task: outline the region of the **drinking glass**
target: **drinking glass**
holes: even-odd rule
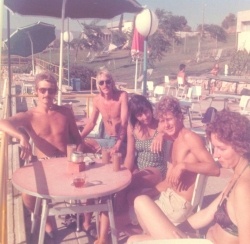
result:
[[[76,151],[76,144],[68,144],[67,147],[67,159],[70,163],[71,161],[71,156],[72,152]]]

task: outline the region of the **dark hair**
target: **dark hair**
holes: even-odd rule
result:
[[[224,110],[217,112],[214,119],[211,123],[207,125],[206,133],[210,141],[211,139],[211,134],[216,134],[219,140],[226,144],[230,144],[235,151],[240,155],[250,160],[250,121],[244,116],[236,112],[232,112],[228,110]]]
[[[172,113],[176,118],[178,115],[182,115],[182,112],[180,104],[178,99],[174,97],[170,96],[163,96],[160,100],[156,105],[154,113],[154,117],[157,119],[158,119],[162,118],[160,117],[166,115],[167,112],[172,112]]]
[[[53,84],[55,89],[58,90],[57,81],[55,77],[52,72],[48,71],[42,71],[42,72],[36,75],[35,80],[35,86],[37,90],[38,88],[38,84],[39,82],[44,80],[52,84]]]
[[[150,109],[150,110],[153,114],[153,109],[151,104],[144,96],[140,95],[133,95],[129,101],[128,103],[129,113],[129,120],[133,128],[135,128],[134,127],[138,121],[136,117],[137,114],[145,112],[146,109]]]
[[[179,69],[182,70],[187,66],[184,64],[180,64]]]

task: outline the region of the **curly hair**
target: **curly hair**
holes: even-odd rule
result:
[[[133,128],[135,127],[135,126],[138,122],[137,117],[136,119],[137,114],[142,113],[144,113],[146,109],[150,109],[153,115],[153,109],[151,104],[147,99],[145,96],[139,95],[133,95],[129,101],[128,103],[129,113],[129,120]]]
[[[210,141],[211,139],[211,134],[216,134],[219,140],[226,144],[230,144],[235,151],[240,155],[250,160],[250,121],[244,116],[236,112],[232,112],[228,110],[223,110],[219,112],[218,111],[214,119],[211,123],[207,125],[206,133]]]
[[[37,91],[38,87],[38,84],[39,82],[44,80],[52,84],[53,84],[55,89],[58,90],[57,81],[53,73],[49,71],[45,70],[47,71],[44,71],[36,75],[35,80],[35,87]]]
[[[171,96],[163,96],[157,104],[156,104],[154,113],[154,117],[157,119],[159,119],[166,114],[168,113],[166,112],[172,112],[172,114],[176,117],[180,115],[182,115],[182,119],[183,117],[183,116],[180,104],[178,99]]]

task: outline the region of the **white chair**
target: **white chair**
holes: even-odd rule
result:
[[[186,97],[187,92],[187,88],[186,84],[184,87],[184,82],[182,77],[177,77],[178,88],[177,90],[176,97],[178,97],[179,91],[182,91],[180,98],[181,97],[182,99],[183,95],[185,99]]]
[[[164,95],[165,95],[165,87],[163,86],[156,86],[154,90],[154,96],[159,98]]]
[[[239,103],[239,106],[241,110],[240,113],[243,114],[249,114],[250,112],[250,111],[247,111],[247,108],[250,103],[249,104],[250,100],[250,96],[242,95]]]
[[[154,92],[154,82],[152,81],[147,81],[147,92],[149,96],[152,96]],[[141,90],[143,91],[144,84],[142,81]]]
[[[193,86],[189,88],[187,93],[187,97],[190,102],[192,102],[191,111],[191,115],[192,115],[194,108],[194,106],[197,102],[199,105],[200,110],[199,113],[201,118],[202,118],[202,114],[201,107],[200,98],[202,94],[202,90],[201,86]]]
[[[177,86],[171,85],[170,83],[169,76],[164,76],[165,88],[168,88],[166,95],[168,95],[170,90],[170,89],[174,89],[175,91],[175,96],[177,96]],[[173,92],[172,90],[172,94],[173,96]]]
[[[133,242],[133,244],[212,244],[212,242],[206,239],[165,239],[161,240],[150,240],[138,242]]]

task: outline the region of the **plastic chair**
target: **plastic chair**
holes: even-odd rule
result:
[[[191,116],[192,114],[193,109],[194,111],[194,107],[195,103],[198,103],[200,108],[199,114],[200,112],[200,116],[202,119],[202,114],[201,107],[200,98],[202,94],[202,90],[201,86],[193,86],[188,89],[187,98],[192,102],[191,111]]]
[[[182,90],[182,92],[180,97],[182,98],[184,95],[184,98],[186,98],[187,88],[186,84],[185,86],[183,86],[184,82],[182,77],[177,77],[178,88],[177,90],[176,97],[178,97],[179,91]]]
[[[169,76],[164,76],[165,88],[168,88],[166,95],[168,95],[170,90],[170,89],[174,89],[176,94],[174,95],[177,96],[177,87],[173,85],[171,85],[169,80]],[[173,91],[172,94],[173,96]]]
[[[154,94],[155,98],[157,95],[159,98],[164,95],[165,95],[165,87],[163,86],[156,86],[154,90]]]
[[[250,111],[247,111],[247,108],[249,104],[250,100],[250,96],[242,95],[239,103],[239,106],[241,110],[240,113],[243,114],[248,114]]]
[[[147,81],[147,92],[149,96],[152,96],[154,92],[154,82],[152,81]],[[142,81],[141,90],[143,91],[144,84]]]

